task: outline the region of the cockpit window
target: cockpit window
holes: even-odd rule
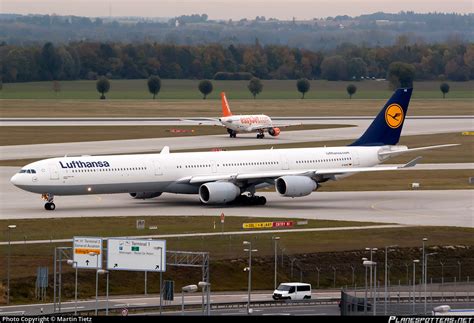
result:
[[[36,174],[36,171],[33,169],[22,169],[18,172],[20,173],[35,174]]]

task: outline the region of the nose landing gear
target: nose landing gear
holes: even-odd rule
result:
[[[51,211],[56,209],[54,202],[53,204],[54,196],[55,195],[48,193],[44,194],[42,194],[42,199],[47,202],[44,206],[45,210]]]

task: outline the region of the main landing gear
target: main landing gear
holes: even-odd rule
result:
[[[56,209],[54,202],[53,204],[54,195],[49,193],[45,193],[47,194],[42,194],[42,199],[45,201],[47,201],[44,206],[45,210],[51,211]]]
[[[263,139],[265,136],[263,132],[259,132],[257,135],[258,140],[259,139]]]
[[[227,130],[229,134],[230,138],[236,138],[237,132],[231,129],[227,129]]]
[[[246,205],[250,206],[255,205],[265,205],[266,203],[266,198],[262,196],[257,196],[253,195],[251,196],[243,195],[239,195],[235,200],[227,204],[232,205]]]

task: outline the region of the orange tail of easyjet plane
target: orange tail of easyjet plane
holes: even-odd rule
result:
[[[222,116],[225,117],[232,116],[232,114],[227,101],[226,96],[224,92],[221,92],[222,110]]]

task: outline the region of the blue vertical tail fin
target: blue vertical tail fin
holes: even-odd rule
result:
[[[398,143],[408,108],[413,88],[398,88],[393,94],[362,136],[349,146],[370,146],[395,145]]]

